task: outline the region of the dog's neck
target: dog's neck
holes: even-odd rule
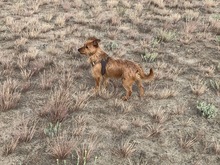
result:
[[[101,62],[101,60],[109,58],[108,57],[108,56],[105,52],[100,49],[98,49],[94,54],[89,57],[89,62],[95,64],[93,63],[97,63]]]

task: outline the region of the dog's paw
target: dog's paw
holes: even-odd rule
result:
[[[123,96],[122,99],[123,101],[127,101],[128,100],[127,96]]]

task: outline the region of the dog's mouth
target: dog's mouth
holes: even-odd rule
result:
[[[79,48],[78,51],[79,52],[81,53],[79,54],[85,54],[85,52],[81,49],[83,48]]]

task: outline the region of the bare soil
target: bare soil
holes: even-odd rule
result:
[[[77,164],[79,150],[91,151],[86,164],[109,165],[129,164],[136,165],[183,165],[187,164],[198,165],[220,165],[220,159],[220,93],[219,89],[212,87],[209,81],[220,82],[220,3],[216,0],[130,0],[96,0],[92,1],[76,0],[1,0],[0,5],[0,76],[1,90],[3,90],[2,84],[9,80],[14,80],[19,84],[17,89],[21,95],[18,103],[15,107],[5,111],[0,109],[0,165],[26,165]],[[132,97],[125,103],[120,99],[125,93],[120,80],[112,80],[109,88],[101,92],[99,96],[94,96],[91,91],[94,83],[86,57],[79,54],[77,50],[90,35],[101,39],[101,46],[111,57],[128,59],[141,64],[147,73],[151,67],[155,72],[155,80],[145,84],[145,96],[139,99],[138,88],[134,85]],[[63,96],[57,102],[68,100],[63,105],[68,111],[64,118],[58,122],[62,123],[57,134],[52,137],[50,133],[45,133],[51,123],[56,124],[47,113],[46,117],[39,113],[45,110],[53,108],[53,96],[58,96],[58,91],[66,92],[67,97]],[[53,156],[51,149],[58,137],[64,137],[67,142],[73,140],[74,144],[69,154],[62,160],[57,161]],[[33,137],[25,141],[20,140],[13,152],[5,155],[5,148],[19,133],[33,127],[36,120],[36,125]],[[197,102],[205,101],[214,105],[217,110],[217,114],[214,118],[206,119],[196,107]],[[43,88],[43,85],[51,80],[47,88]],[[28,121],[27,127],[22,126],[23,121]],[[157,55],[154,59],[149,59],[154,55]],[[26,86],[29,82],[30,86]]]

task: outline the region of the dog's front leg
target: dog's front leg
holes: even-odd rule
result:
[[[109,81],[107,77],[103,76],[103,81],[104,89],[107,89],[109,84]]]
[[[96,95],[98,93],[100,88],[102,75],[101,74],[101,64],[96,64],[92,69],[92,74],[95,81],[95,84],[94,91]]]
[[[95,93],[98,93],[100,86],[100,79],[101,81],[100,77],[94,77],[95,81],[95,88],[94,89]]]

